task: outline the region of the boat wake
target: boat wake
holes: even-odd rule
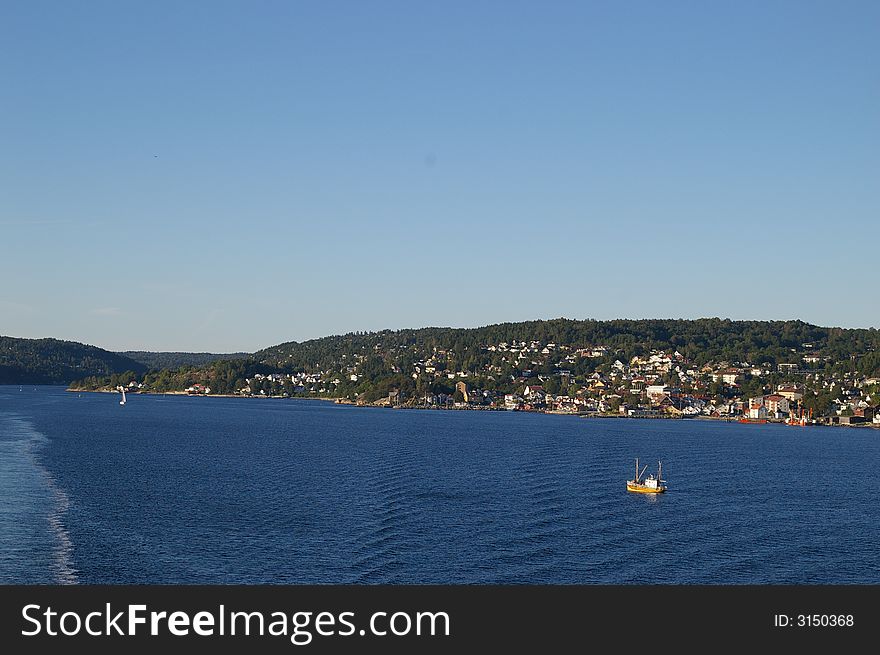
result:
[[[0,435],[8,458],[6,463],[15,469],[15,477],[24,485],[10,485],[7,493],[26,496],[14,501],[23,511],[38,510],[46,522],[52,543],[49,565],[53,582],[66,585],[78,583],[78,573],[72,564],[73,546],[65,521],[70,507],[70,498],[41,460],[39,454],[48,442],[47,438],[39,432],[25,419],[7,415],[0,418]],[[43,496],[42,503],[35,496]],[[28,485],[37,489],[27,489]]]

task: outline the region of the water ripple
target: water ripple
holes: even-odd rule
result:
[[[510,583],[735,584],[760,583],[880,583],[880,506],[876,503],[880,482],[871,469],[880,453],[875,431],[748,426],[697,421],[606,421],[502,412],[397,412],[302,401],[279,402],[134,396],[124,409],[103,394],[67,394],[55,388],[23,395],[0,390],[20,420],[12,434],[9,421],[0,426],[0,494],[15,500],[0,506],[0,579],[6,580],[100,583]],[[653,465],[661,457],[670,490],[660,497],[628,494],[624,486],[637,456]]]

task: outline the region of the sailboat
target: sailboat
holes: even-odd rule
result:
[[[661,479],[662,471],[662,462],[658,462],[658,472],[656,478],[652,473],[643,479],[642,478],[647,467],[647,465],[639,472],[639,461],[636,457],[635,470],[635,479],[627,481],[627,490],[638,493],[652,493],[650,494],[662,493],[666,491],[666,487],[661,483],[666,481]]]
[[[125,405],[126,403],[125,389],[122,385],[117,388],[121,391],[122,395],[122,398],[119,404],[121,405]]]

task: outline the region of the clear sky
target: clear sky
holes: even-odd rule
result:
[[[671,318],[794,319],[826,326],[880,327],[877,295],[880,266],[880,3],[848,1],[360,2],[6,0],[0,14],[0,335],[73,339],[111,349],[238,351],[350,331],[429,326],[469,326],[541,318]]]

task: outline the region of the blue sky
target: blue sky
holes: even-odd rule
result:
[[[880,327],[877,305],[880,158],[880,2],[158,2],[29,2],[3,2],[0,20],[0,335],[73,339],[112,349],[239,351],[349,331],[445,325],[464,327],[538,318],[672,318],[793,319],[845,327]]]

